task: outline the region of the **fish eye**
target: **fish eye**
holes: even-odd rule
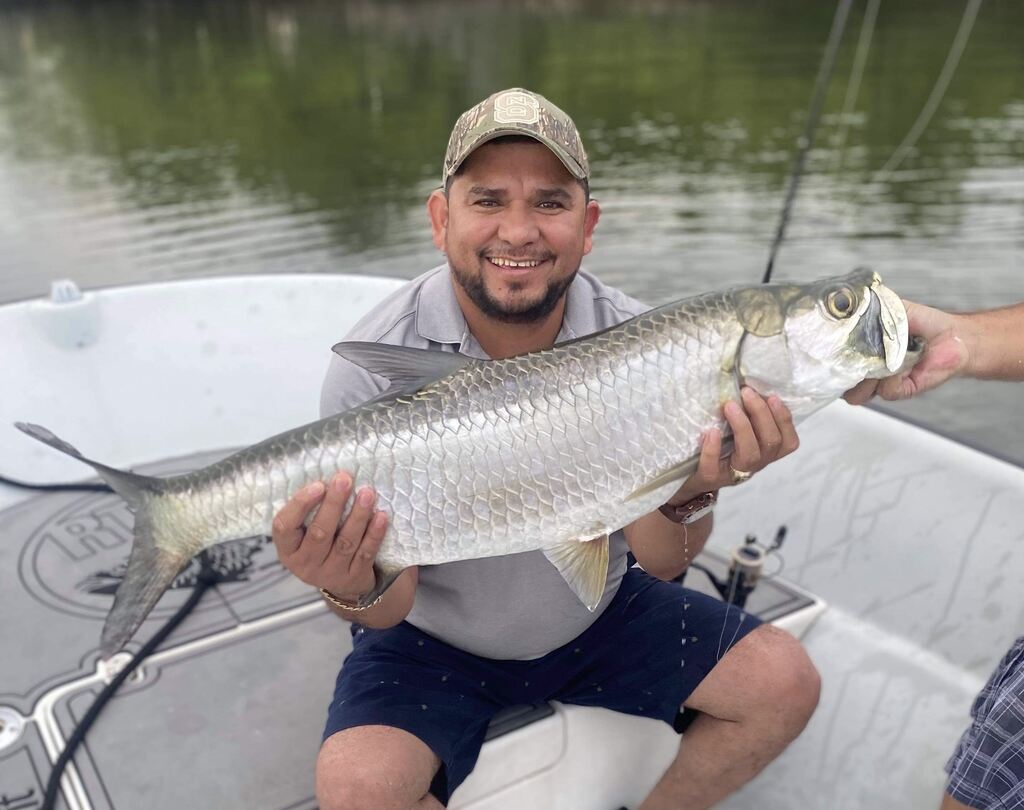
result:
[[[853,312],[855,308],[855,300],[852,292],[847,288],[840,288],[829,293],[826,298],[826,306],[829,313],[835,317],[841,319],[849,317]]]

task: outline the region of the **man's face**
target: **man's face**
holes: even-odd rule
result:
[[[551,151],[538,142],[492,143],[483,145],[471,154],[451,184],[447,198],[440,190],[431,195],[428,205],[435,245],[446,253],[455,279],[472,303],[488,316],[507,322],[526,323],[540,320],[552,311],[577,273],[583,255],[590,253],[593,231],[600,214],[596,201],[587,202],[583,189]]]

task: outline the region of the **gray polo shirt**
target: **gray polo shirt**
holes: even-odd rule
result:
[[[425,632],[472,654],[499,659],[534,659],[573,640],[597,618],[614,596],[625,570],[627,544],[621,530],[611,536],[608,577],[604,597],[594,613],[587,610],[541,551],[421,566],[414,604],[406,620]],[[446,263],[425,273],[393,293],[361,319],[344,339],[376,342],[449,352],[457,351],[483,360],[488,357],[469,330],[454,293],[450,271]],[[581,269],[567,292],[567,304],[557,342],[580,337],[615,325],[647,310],[647,306],[604,284]],[[325,379],[321,397],[321,417],[331,416],[363,402],[388,388],[387,381],[334,354]]]

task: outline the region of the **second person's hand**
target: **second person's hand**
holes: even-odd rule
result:
[[[963,372],[970,360],[967,344],[960,333],[960,321],[956,315],[909,301],[904,301],[908,318],[908,327],[910,335],[923,338],[926,342],[925,349],[919,360],[908,372],[880,380],[865,380],[846,393],[844,397],[850,404],[859,405],[867,402],[876,395],[888,401],[907,399],[937,387],[953,377]]]

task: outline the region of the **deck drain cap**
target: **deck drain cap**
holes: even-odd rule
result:
[[[14,744],[20,737],[25,724],[25,720],[21,714],[10,708],[5,706],[0,706],[0,751],[1,751]]]

